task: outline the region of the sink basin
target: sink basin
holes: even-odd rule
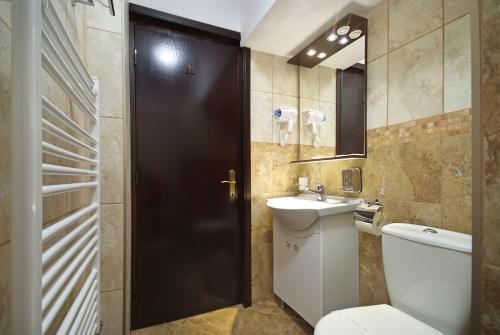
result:
[[[293,230],[303,230],[309,227],[320,217],[342,213],[354,211],[359,204],[362,203],[362,199],[351,199],[340,197],[336,197],[328,196],[326,201],[317,201],[315,195],[300,195],[302,196],[290,197],[272,198],[267,200],[267,205],[272,211],[274,217],[287,228]]]

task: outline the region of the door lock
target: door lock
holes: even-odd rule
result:
[[[229,184],[229,203],[231,203],[231,204],[235,202],[237,198],[236,181],[236,171],[233,169],[228,170],[229,180],[222,180],[221,183],[224,184],[226,183]]]

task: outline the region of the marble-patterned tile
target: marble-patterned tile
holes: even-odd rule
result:
[[[86,34],[86,44],[88,68],[90,74],[95,76],[99,79],[100,97],[100,116],[123,117],[123,95],[122,88],[123,84],[122,75],[122,43],[120,35],[115,34],[96,29],[88,28]]]
[[[273,64],[273,55],[251,50],[251,65],[250,63],[251,70],[251,89],[266,92],[272,92],[272,84],[273,76],[272,78]]]
[[[500,284],[500,267],[485,265],[482,270],[482,288],[481,311],[481,334],[498,334],[500,327]]]
[[[299,100],[297,97],[277,94],[276,94],[272,94],[272,111],[274,111],[281,107],[290,107],[295,109],[298,114],[299,106]],[[273,116],[272,119],[272,143],[280,143],[280,135],[283,140],[285,136],[288,131],[288,123],[277,122]],[[297,119],[293,125],[292,133],[288,135],[287,144],[299,144],[299,116],[297,113]]]
[[[471,0],[444,0],[444,22],[445,24],[462,16],[470,12],[471,6]]]
[[[387,57],[386,55],[374,61],[368,63],[367,70],[367,129],[379,128],[387,125]]]
[[[101,319],[103,323],[102,328],[101,334],[106,335],[114,335],[123,334],[124,331],[123,326],[123,290],[117,290],[115,291],[101,293],[100,296],[101,306],[100,304],[101,314]]]
[[[293,192],[297,190],[298,167],[294,164],[290,164],[290,162],[298,159],[298,146],[294,145],[295,146],[286,145],[288,146],[274,146],[271,154],[273,158],[272,177],[272,189],[273,193]]]
[[[410,223],[415,224],[434,227],[441,228],[442,224],[442,205],[435,203],[412,202],[410,206]]]
[[[442,95],[443,87],[442,77],[443,73],[443,50],[442,31],[439,29],[389,54],[388,97],[388,125],[414,120],[425,117],[441,114],[443,110],[443,99]]]
[[[274,120],[273,115],[273,95],[270,93],[253,90],[251,92],[251,117],[250,115],[251,123],[251,141],[256,142],[273,142],[273,124]]]
[[[442,160],[445,162],[450,162],[466,166],[470,166],[472,163],[472,145],[471,138],[470,134],[467,135],[443,137],[442,142]]]
[[[409,178],[413,186],[414,196],[414,200],[418,202],[435,203],[439,203],[441,192],[441,186],[440,182],[441,178],[441,145],[440,140],[437,138],[414,142],[404,143],[399,146],[402,165],[404,172]],[[393,181],[397,183],[398,180]]]
[[[74,45],[80,56],[83,60],[85,52],[85,29],[86,29],[84,16],[82,16],[79,6],[73,6],[72,2],[66,2],[66,31]]]
[[[245,335],[255,334],[264,335],[292,334],[297,335],[313,334],[313,328],[288,308],[283,310],[273,301],[266,301],[255,305],[247,309],[242,309],[238,314],[232,330],[232,334]]]
[[[11,322],[10,318],[11,312],[10,296],[11,287],[10,283],[11,263],[11,244],[10,243],[0,246],[0,334],[11,334]]]
[[[111,291],[119,289],[124,289],[123,281],[124,265],[124,222],[123,215],[124,209],[122,204],[105,204],[101,206],[101,239],[106,242],[101,245],[101,284],[100,288],[102,292]]]
[[[388,30],[389,26],[388,17],[388,4],[389,0],[382,0],[367,14],[368,24],[368,38],[369,40],[367,54],[367,63],[387,53],[388,51]]]
[[[100,146],[101,164],[100,168],[101,188],[101,203],[123,203],[123,136],[123,119],[100,117],[100,133],[101,141]]]
[[[304,98],[310,99],[319,100],[320,96],[320,74],[319,67],[309,68],[303,67],[299,67],[299,97]]]
[[[89,27],[98,29],[110,32],[118,33],[122,33],[122,0],[113,0],[116,16],[111,16],[108,8],[105,8],[98,0],[93,6],[86,8],[87,27]]]
[[[11,15],[12,1],[10,0],[1,0],[0,3],[0,20],[10,29],[12,29]]]
[[[299,70],[296,65],[292,65],[287,63],[287,58],[273,55],[273,93],[285,95],[298,96],[299,94]]]
[[[9,29],[0,21],[0,58],[2,61],[0,64],[0,92],[4,92],[10,90],[11,84],[11,54],[12,50],[11,45],[11,33]]]
[[[444,112],[451,112],[471,107],[471,99],[472,95],[471,90],[471,32],[470,15],[467,15],[449,24],[444,27]]]
[[[319,66],[319,89],[320,95],[319,100],[327,102],[336,102],[336,69],[334,69],[322,66]]]
[[[443,18],[443,2],[435,0],[389,0],[389,50],[393,50],[441,26]]]
[[[359,257],[360,285],[359,289],[360,299],[360,305],[362,306],[378,304],[389,304],[389,297],[385,281],[385,277],[382,260],[382,242],[380,237],[360,232],[359,235]]]
[[[11,100],[9,91],[4,91],[2,94],[0,91],[0,157],[3,157],[0,160],[0,245],[11,239],[10,238],[11,204],[10,200],[11,180],[11,170],[10,166],[11,162],[9,158],[11,153],[10,146],[10,104]]]
[[[251,261],[252,275],[251,281],[252,285],[252,302],[255,303],[263,301],[272,298],[273,294],[272,288],[273,286],[273,266],[272,259],[273,255],[272,234],[272,229],[266,229],[255,227],[252,231],[251,243],[252,247],[252,257]]]
[[[472,209],[471,205],[467,206],[462,206],[442,205],[442,224],[441,228],[457,232],[468,234],[472,234]]]
[[[275,144],[259,142],[251,142],[251,191],[252,195],[259,195],[265,193],[272,194],[273,176],[273,158],[268,153],[271,149],[270,147]]]

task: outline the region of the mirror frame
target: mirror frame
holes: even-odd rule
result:
[[[339,130],[340,108],[338,102],[340,94],[340,89],[338,72],[337,68],[336,83],[336,98],[335,103],[336,115],[335,138],[336,136],[335,149],[335,156],[306,159],[300,159],[300,133],[299,136],[299,159],[297,160],[291,161],[291,163],[302,163],[315,162],[330,161],[342,159],[362,159],[367,158],[367,147],[368,149],[367,140],[367,92],[368,64],[367,60],[368,46],[368,19],[363,17],[362,16],[365,26],[365,47],[364,45],[365,60],[364,93],[363,91],[364,103],[363,113],[364,115],[364,127],[363,131],[364,141],[364,153],[356,154],[339,155],[339,149],[340,137]],[[323,59],[327,60],[330,56]],[[314,66],[322,64],[320,63]]]

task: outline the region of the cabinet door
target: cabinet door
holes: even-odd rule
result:
[[[315,234],[302,238],[293,237],[277,222],[275,222],[274,229],[274,292],[309,323],[314,326],[321,317],[322,296],[321,251],[321,234]]]

